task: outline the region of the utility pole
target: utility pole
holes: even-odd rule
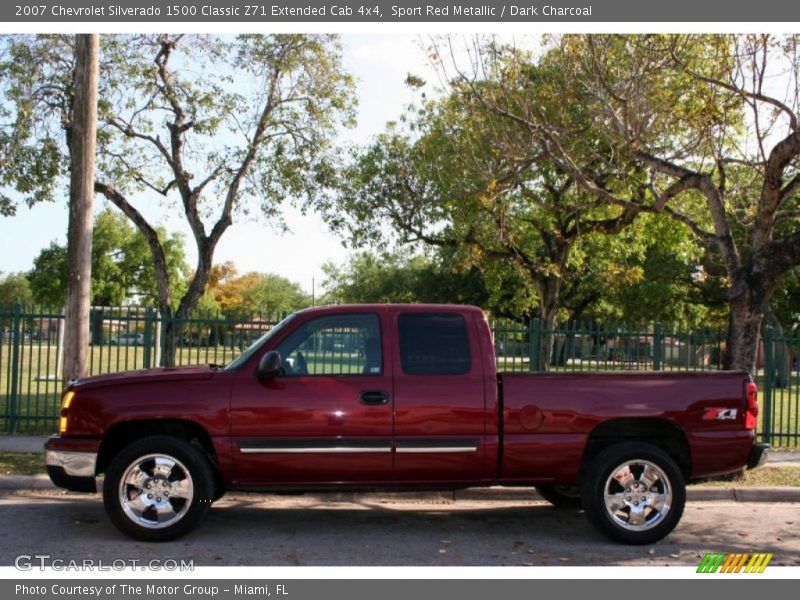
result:
[[[97,34],[77,34],[75,38],[75,58],[76,64],[73,87],[72,123],[69,141],[69,153],[71,162],[68,237],[67,297],[65,319],[64,358],[62,380],[65,386],[72,380],[88,374],[89,330],[91,283],[91,261],[93,222],[94,177],[97,119],[98,64],[99,40]]]

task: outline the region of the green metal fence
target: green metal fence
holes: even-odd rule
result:
[[[726,332],[714,329],[689,332],[658,324],[640,326],[621,324],[600,326],[594,323],[572,323],[546,328],[535,318],[528,323],[500,319],[492,323],[499,371],[504,372],[575,372],[607,370],[656,370],[691,371],[720,369]],[[175,346],[175,365],[226,364],[279,320],[279,315],[239,319],[201,313],[178,322],[160,316],[154,308],[130,307],[93,307],[90,316],[90,375],[160,366],[167,345]],[[63,314],[59,311],[17,305],[0,308],[0,433],[47,433],[55,428],[61,389],[60,375],[63,358]],[[760,392],[759,438],[781,447],[800,447],[800,377],[797,364],[800,339],[765,328],[756,377]]]
[[[659,324],[640,326],[630,324],[600,325],[593,323],[569,323],[550,329],[543,327],[537,318],[526,324],[501,319],[492,323],[499,370],[509,372],[539,372],[544,370],[573,372],[607,370],[674,370],[695,371],[721,368],[722,349],[725,336],[721,330],[708,329],[694,332],[683,332]]]
[[[92,307],[90,314],[89,374],[94,375],[155,367],[163,364],[162,358],[167,346],[175,346],[175,365],[210,364],[226,364],[279,321],[279,317],[262,317],[242,319],[231,319],[209,314],[199,314],[180,321],[161,317],[154,308],[132,307]],[[61,368],[63,360],[63,314],[56,310],[16,305],[9,307],[0,307],[0,432],[13,433],[49,432],[55,428],[61,392]]]
[[[721,368],[726,335],[723,330],[709,328],[690,332],[659,324],[640,326],[630,324],[600,325],[593,323],[571,323],[549,328],[543,327],[539,320],[533,319],[527,324],[506,320],[492,322],[498,366],[500,372],[568,372],[646,370],[665,371],[693,371],[716,370]],[[780,447],[800,447],[800,375],[797,370],[800,353],[800,337],[782,334],[767,327],[759,347],[757,369],[754,378],[759,388],[760,416],[757,430],[759,439]]]
[[[761,410],[759,430],[763,439],[777,447],[800,447],[800,373],[798,373],[798,357],[800,357],[800,338],[796,335],[784,335],[769,327],[765,327],[763,339],[763,368],[756,379],[759,385]]]

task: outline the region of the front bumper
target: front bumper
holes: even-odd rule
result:
[[[48,440],[45,446],[45,456],[48,474],[52,482],[57,486],[71,491],[84,492],[96,492],[96,487],[95,479],[97,458],[97,453],[89,451],[64,450],[56,448],[60,439],[55,436]]]
[[[748,460],[747,467],[749,470],[763,465],[767,459],[769,451],[769,444],[763,443],[754,445]]]

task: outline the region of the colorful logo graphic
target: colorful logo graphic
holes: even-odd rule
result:
[[[722,553],[706,553],[697,569],[696,573],[763,573],[773,556],[773,553],[755,553],[751,554],[745,553],[730,554]]]

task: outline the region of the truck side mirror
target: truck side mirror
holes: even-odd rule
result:
[[[280,374],[282,366],[282,359],[280,354],[277,350],[273,350],[266,353],[260,360],[256,372],[256,378],[260,380],[269,379],[274,377]]]

